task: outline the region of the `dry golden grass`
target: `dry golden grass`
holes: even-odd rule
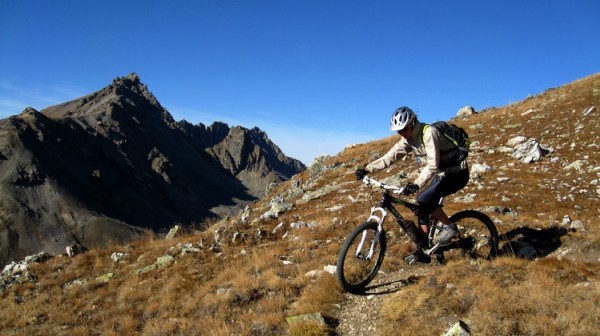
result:
[[[342,242],[351,230],[366,219],[370,206],[378,202],[381,194],[362,185],[354,179],[354,169],[384,153],[398,138],[392,137],[350,147],[324,162],[330,168],[318,173],[310,169],[292,178],[301,181],[306,193],[333,184],[336,190],[304,203],[298,201],[302,196],[288,196],[289,183],[282,184],[263,200],[250,204],[253,211],[248,223],[240,223],[238,217],[212,224],[208,230],[167,241],[150,236],[127,245],[96,248],[72,258],[58,257],[30,267],[37,280],[15,284],[0,292],[0,329],[4,335],[330,335],[335,333],[332,322],[344,304],[344,297],[333,275],[326,273],[312,277],[305,274],[310,271],[322,271],[325,265],[334,265]],[[465,321],[476,335],[596,335],[600,313],[600,254],[599,197],[591,183],[600,172],[586,170],[600,165],[597,150],[600,112],[582,115],[588,106],[600,107],[600,75],[596,75],[501,108],[495,108],[456,123],[466,128],[479,145],[474,148],[469,162],[491,165],[495,170],[482,175],[480,185],[472,182],[456,196],[477,193],[474,203],[465,204],[449,196],[445,206],[448,213],[487,206],[505,206],[519,213],[516,217],[487,212],[496,222],[501,234],[513,233],[512,240],[519,239],[520,228],[553,232],[565,214],[583,222],[586,230],[553,236],[557,243],[536,261],[524,261],[508,255],[487,263],[456,259],[443,266],[432,264],[420,270],[430,274],[392,294],[376,299],[384,301],[380,318],[384,321],[386,335],[439,334],[459,320]],[[523,164],[496,150],[517,134],[537,138],[544,147],[551,147],[555,150],[540,163]],[[382,267],[387,273],[406,268],[401,259],[413,248],[397,225],[388,223],[388,251]],[[258,219],[275,194],[296,205],[278,218]],[[410,158],[373,175],[378,179],[415,170]],[[173,254],[175,260],[169,265],[136,276],[133,271],[152,264],[164,254]],[[329,324],[304,321],[286,322],[288,316],[320,313]],[[192,243],[201,250],[197,253],[178,255],[176,245]],[[586,168],[580,172],[563,170],[564,165],[586,159]],[[290,229],[288,225],[297,221],[316,222],[317,228]],[[112,252],[126,252],[129,256],[117,264],[110,259]],[[216,229],[227,242],[212,250]],[[113,272],[114,276],[107,284],[95,278]],[[567,255],[559,259],[556,248],[564,249]],[[235,232],[243,233],[243,239],[231,240]],[[277,233],[271,232],[281,222],[284,228]],[[498,182],[497,177],[509,177],[509,182]],[[535,109],[535,114],[521,115],[530,109]]]
[[[591,335],[597,333],[597,320],[600,304],[600,294],[596,289],[600,282],[599,268],[597,264],[580,264],[552,259],[529,262],[513,259],[502,258],[488,264],[471,264],[461,263],[451,264],[434,272],[431,276],[386,299],[382,315],[386,319],[388,328],[384,334],[397,335],[399,330],[404,330],[407,335],[419,329],[425,334],[439,334],[458,320],[464,320],[475,335],[522,335],[526,334],[543,335]]]

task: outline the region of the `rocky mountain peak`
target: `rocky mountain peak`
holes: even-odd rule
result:
[[[7,219],[0,223],[0,237],[12,237],[8,241],[0,239],[0,263],[30,253],[42,250],[54,253],[71,244],[78,244],[88,247],[101,245],[109,241],[127,241],[136,237],[143,230],[159,231],[176,223],[195,225],[213,217],[229,216],[264,194],[268,185],[281,182],[305,168],[299,161],[286,157],[274,144],[247,135],[247,129],[216,122],[208,128],[201,124],[194,126],[184,121],[176,123],[136,74],[115,78],[110,85],[88,95],[38,111],[32,108],[25,109],[21,114],[0,123],[0,218]],[[278,155],[264,155],[274,152]]]
[[[20,116],[35,115],[37,113],[39,113],[39,111],[38,111],[32,107],[27,107],[21,112]]]
[[[94,128],[102,133],[108,124],[114,124],[124,119],[134,119],[139,123],[152,120],[155,122],[164,123],[171,127],[176,123],[168,111],[164,109],[156,98],[142,82],[137,74],[131,73],[130,75],[113,79],[112,83],[106,87],[95,92],[68,102],[45,108],[41,112],[52,118],[67,118],[76,119],[80,124]]]
[[[134,72],[133,72],[129,74],[129,75],[121,77],[117,77],[113,79],[112,85],[115,86],[124,86],[139,85],[142,83],[138,74]]]
[[[130,75],[123,77],[118,77],[114,79],[111,84],[108,88],[115,95],[126,99],[137,100],[141,97],[148,100],[149,104],[158,108],[162,108],[162,107],[154,95],[149,91],[147,86],[141,83],[140,77],[135,73],[131,73]]]

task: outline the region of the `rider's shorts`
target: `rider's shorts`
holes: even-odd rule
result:
[[[416,199],[419,204],[419,215],[425,217],[430,215],[438,206],[441,198],[455,193],[465,187],[469,179],[469,169],[464,169],[454,173],[446,173],[441,176],[439,175],[434,176],[431,181],[419,194]]]

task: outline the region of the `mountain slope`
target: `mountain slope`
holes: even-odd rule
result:
[[[230,128],[227,124],[216,122],[207,128],[201,124],[194,126],[184,122],[177,125],[189,135],[197,146],[204,149],[219,162],[221,166],[242,182],[251,194],[260,197],[264,196],[269,185],[287,180],[292,176],[306,168],[300,161],[288,157],[268,138],[267,134],[257,128],[248,129],[240,126]]]
[[[60,252],[68,245],[79,244],[89,247],[132,240],[145,230],[162,231],[178,223],[195,226],[208,218],[233,214],[249,202],[264,194],[267,185],[283,181],[290,172],[298,172],[305,168],[302,164],[281,154],[286,161],[270,160],[276,163],[258,170],[269,178],[253,175],[255,181],[242,181],[220,164],[218,156],[196,143],[195,139],[185,132],[141,82],[136,74],[126,77],[116,78],[109,86],[84,97],[38,111],[28,108],[22,114],[0,121],[0,145],[2,149],[0,160],[0,182],[2,186],[0,206],[0,232],[6,237],[6,244],[2,244],[1,262],[19,258],[37,251]],[[242,134],[255,132],[238,127],[238,141],[256,152],[270,151],[277,147],[262,148]],[[238,164],[246,165],[247,156],[238,158]],[[246,167],[242,166],[237,174],[243,174]],[[280,174],[272,170],[285,168]],[[202,132],[202,126],[189,126],[198,129]],[[221,142],[214,142],[211,146],[219,146]]]
[[[598,222],[600,199],[600,160],[597,154],[600,114],[600,73],[503,107],[493,108],[454,122],[467,129],[475,142],[469,161],[473,172],[468,187],[446,200],[445,206],[449,214],[468,207],[482,210],[494,220],[501,236],[501,256],[491,261],[449,256],[447,264],[405,265],[402,258],[412,250],[412,244],[392,221],[386,222],[388,249],[382,268],[364,297],[342,293],[333,275],[328,273],[346,236],[367,218],[371,206],[378,202],[382,194],[363,185],[354,178],[354,168],[384,153],[399,139],[395,136],[349,147],[337,155],[316,160],[312,167],[273,189],[266,197],[249,205],[241,214],[216,223],[208,230],[169,240],[148,239],[104,249],[95,249],[74,257],[38,258],[23,272],[14,267],[2,277],[0,328],[8,335],[54,333],[76,335],[102,334],[271,335],[439,335],[460,320],[476,335],[596,335],[600,310],[600,229]],[[526,163],[517,154],[517,136],[538,140],[544,157]],[[374,175],[378,179],[403,180],[398,175],[410,175],[414,169],[412,157]]]

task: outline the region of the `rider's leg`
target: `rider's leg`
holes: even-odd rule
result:
[[[432,214],[432,216],[443,224],[441,233],[437,236],[434,242],[443,245],[448,244],[454,237],[458,236],[458,229],[456,225],[450,221],[450,220],[443,210],[442,207],[438,207]]]
[[[405,258],[405,260],[408,264],[412,264],[418,262],[427,263],[431,260],[429,256],[425,254],[423,250],[427,247],[427,235],[422,232],[413,221],[403,221],[399,223],[403,229],[407,234],[411,240],[416,246],[416,248],[414,252]]]
[[[439,206],[436,210],[433,211],[431,215],[437,220],[443,224],[449,225],[451,222],[449,218],[443,210],[443,207]]]
[[[456,173],[448,174],[441,176],[438,175],[433,178],[428,186],[424,188],[417,198],[419,205],[420,216],[424,218],[429,215],[444,224],[444,229],[437,238],[435,242],[443,245],[448,243],[453,238],[458,235],[457,227],[452,223],[439,204],[441,198],[454,193],[461,189],[467,184],[469,177],[469,171],[466,169]]]
[[[400,225],[407,234],[411,240],[417,247],[418,248],[425,245],[426,240],[426,235],[424,235],[422,231],[418,229],[414,222],[410,221],[404,221],[399,223]]]

